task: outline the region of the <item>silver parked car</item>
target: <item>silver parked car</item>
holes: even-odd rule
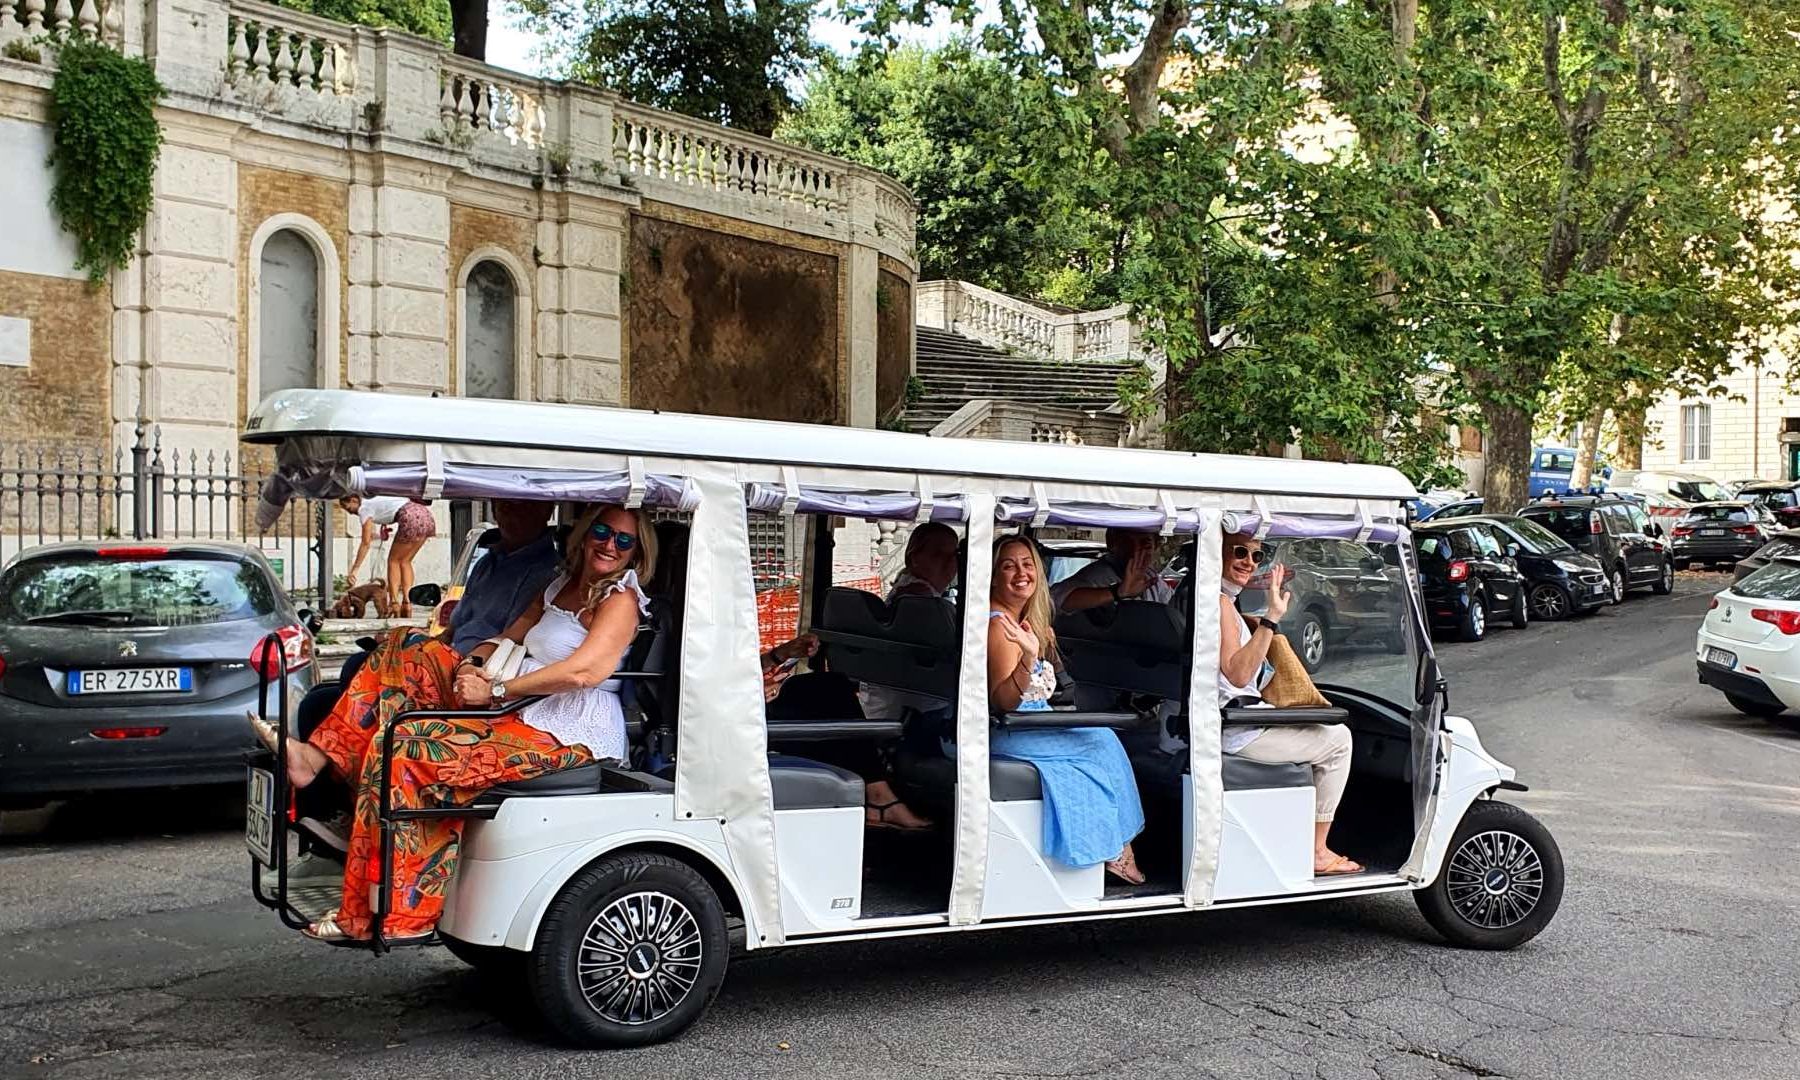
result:
[[[242,781],[245,751],[255,744],[244,714],[257,706],[258,670],[279,676],[279,654],[263,645],[269,633],[279,635],[292,689],[302,694],[313,684],[312,636],[260,552],[240,544],[203,541],[135,543],[113,541],[54,544],[26,551],[0,577],[0,806],[26,806],[90,791]]]

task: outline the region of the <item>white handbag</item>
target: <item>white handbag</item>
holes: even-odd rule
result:
[[[496,647],[483,664],[483,668],[491,682],[504,682],[517,677],[528,654],[524,646],[504,637],[492,639]]]

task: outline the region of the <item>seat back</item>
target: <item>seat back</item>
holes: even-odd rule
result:
[[[1093,608],[1060,616],[1055,623],[1058,645],[1068,672],[1078,683],[1180,702],[1185,700],[1188,669],[1186,620],[1174,606],[1150,601],[1126,600],[1114,605]]]
[[[823,607],[823,622],[813,630],[825,646],[830,670],[857,681],[949,700],[955,699],[960,642],[954,605],[936,597],[900,596],[891,607],[869,592],[839,586],[828,590]]]

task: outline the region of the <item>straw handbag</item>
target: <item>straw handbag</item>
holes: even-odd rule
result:
[[[1287,639],[1281,633],[1275,633],[1266,658],[1274,670],[1272,677],[1262,689],[1262,698],[1265,703],[1279,708],[1310,707],[1329,707],[1332,703],[1320,694]]]

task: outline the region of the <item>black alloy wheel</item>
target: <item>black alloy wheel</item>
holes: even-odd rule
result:
[[[1652,591],[1657,595],[1667,595],[1672,592],[1674,584],[1674,575],[1675,569],[1672,561],[1664,560],[1657,582],[1652,587]]]
[[[1480,798],[1468,810],[1452,838],[1445,861],[1433,883],[1413,895],[1422,915],[1451,943],[1468,949],[1509,950],[1532,939],[1549,923],[1559,907],[1564,887],[1564,863],[1554,838],[1538,820],[1514,805]]]
[[[1529,597],[1532,616],[1541,621],[1556,621],[1568,617],[1572,608],[1572,603],[1568,593],[1559,587],[1551,584],[1540,584],[1532,588]]]

